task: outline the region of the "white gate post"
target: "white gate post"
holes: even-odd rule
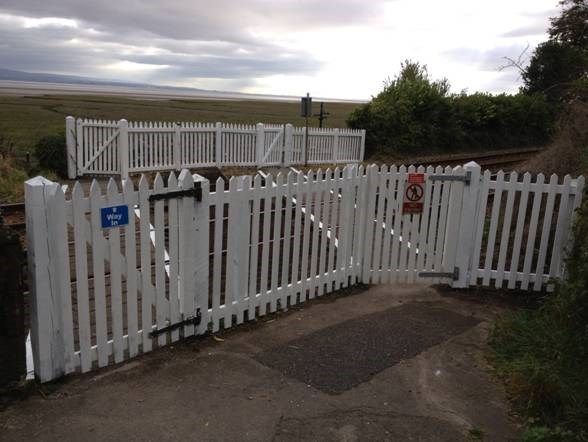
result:
[[[77,170],[76,164],[77,160],[76,144],[75,129],[75,118],[69,115],[66,119],[66,151],[68,170],[68,179],[75,179]]]
[[[119,133],[119,138],[120,166],[120,170],[121,178],[127,179],[129,175],[129,149],[128,122],[125,118],[118,121]]]
[[[262,167],[262,164],[264,156],[264,142],[265,144],[264,136],[265,138],[264,126],[262,123],[257,123],[256,128],[256,163],[258,167]]]
[[[83,174],[85,165],[83,159],[83,122],[79,117],[76,122],[76,176],[82,176]]]
[[[191,196],[183,196],[178,203],[179,259],[179,274],[180,310],[184,318],[191,316],[196,312],[195,300],[197,296],[195,287],[197,275],[196,261],[197,253],[196,248],[195,221],[195,199]],[[194,182],[192,176],[187,169],[183,169],[180,174],[178,180],[178,187],[183,190],[194,189]],[[184,325],[184,332],[183,336],[186,337],[194,335],[196,330],[192,324]]]
[[[181,154],[181,139],[180,126],[176,123],[173,124],[174,129],[173,148],[173,159],[175,170],[180,171],[182,167]]]
[[[284,140],[284,166],[289,166],[294,163],[293,140],[293,128],[292,124],[288,123],[285,125]]]
[[[474,228],[477,224],[476,218],[478,213],[481,168],[475,161],[466,164],[463,168],[468,181],[463,183],[453,181],[451,190],[444,258],[444,268],[449,272],[457,268],[457,277],[452,283],[453,288],[463,288],[468,287],[469,276],[474,245]]]
[[[220,168],[222,164],[222,123],[217,121],[216,126],[215,149],[215,157],[216,165],[219,169]]]
[[[365,139],[366,131],[367,130],[363,129],[361,131],[361,137],[360,156],[357,162],[361,163],[364,159],[365,147]]]
[[[200,308],[201,316],[201,321],[195,332],[197,335],[204,334],[207,330],[209,321],[208,308],[209,278],[209,262],[210,258],[209,251],[210,246],[209,229],[210,220],[209,219],[210,202],[209,197],[209,181],[205,178],[195,173],[193,176],[194,183],[201,186],[202,197],[200,201],[195,201],[195,239],[194,243],[195,263],[195,281],[194,285],[195,301],[195,309]]]
[[[64,315],[68,313],[64,308],[65,293],[62,293],[69,283],[69,258],[67,252],[68,245],[65,225],[57,225],[65,222],[65,205],[63,197],[56,199],[56,192],[61,192],[59,185],[42,177],[35,177],[25,182],[25,196],[28,272],[30,295],[30,313],[31,335],[35,373],[41,382],[46,382],[66,374],[66,346],[65,339],[71,332],[64,328]],[[53,219],[52,216],[61,214],[60,219]]]
[[[338,162],[339,152],[339,129],[337,128],[335,129],[334,129],[333,150],[333,163],[337,163]]]

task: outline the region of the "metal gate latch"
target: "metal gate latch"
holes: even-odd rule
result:
[[[425,277],[446,278],[451,278],[455,281],[459,279],[459,268],[455,267],[453,272],[419,272],[418,275],[420,277]]]
[[[151,331],[148,336],[151,338],[157,337],[159,335],[167,332],[172,331],[186,325],[191,325],[198,326],[201,322],[201,312],[199,307],[196,312],[196,315],[187,317],[186,319],[180,322],[173,324],[167,326],[162,328]]]
[[[186,196],[193,197],[199,202],[203,201],[202,200],[202,190],[201,181],[194,182],[194,187],[190,189],[181,190],[155,194],[149,196],[149,201],[163,200],[175,198],[186,197]]]
[[[429,174],[428,179],[432,181],[460,181],[465,183],[465,185],[469,185],[471,181],[472,172],[467,170],[465,175],[430,175]]]

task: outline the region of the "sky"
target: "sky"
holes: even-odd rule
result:
[[[240,92],[299,96],[309,92],[312,96],[345,99],[368,99],[380,91],[385,80],[398,74],[402,60],[410,59],[426,65],[432,78],[448,78],[453,91],[516,92],[521,84],[519,73],[513,69],[500,70],[505,56],[516,58],[529,45],[529,55],[537,44],[545,40],[550,17],[558,15],[557,0],[237,0],[92,0],[0,0],[0,67],[26,71],[87,76],[97,78]]]

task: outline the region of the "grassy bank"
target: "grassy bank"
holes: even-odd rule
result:
[[[24,155],[41,137],[64,130],[66,116],[106,119],[116,119],[125,118],[129,120],[148,121],[187,121],[249,123],[284,123],[289,122],[296,125],[304,125],[304,120],[299,115],[299,103],[291,103],[264,101],[192,100],[155,100],[137,99],[103,96],[72,96],[44,95],[23,97],[7,96],[0,96],[0,133],[14,144],[16,155]],[[346,127],[345,121],[352,110],[356,108],[358,104],[340,103],[328,103],[324,106],[330,114],[326,122],[326,127]],[[318,123],[315,117],[311,122],[315,127]]]
[[[519,311],[505,317],[498,321],[491,336],[492,360],[500,376],[504,379],[517,411],[524,420],[526,430],[523,436],[523,441],[588,441],[588,197],[585,193],[583,206],[577,215],[574,233],[575,242],[566,262],[567,277],[558,284],[554,293],[547,295],[539,309]],[[534,169],[546,172],[581,174],[587,175],[588,141],[588,107],[579,104],[566,118],[565,124],[552,146],[546,151],[545,156],[533,160]]]

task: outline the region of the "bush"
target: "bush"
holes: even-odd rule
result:
[[[0,156],[0,203],[12,203],[24,201],[24,182],[27,178],[27,175],[25,171],[15,167],[13,160],[8,157],[4,157]]]
[[[67,157],[65,135],[63,134],[53,134],[41,138],[34,147],[35,155],[39,163],[41,169],[52,171],[62,178],[67,178]]]
[[[352,112],[347,122],[351,128],[366,129],[366,147],[368,156],[377,150],[391,150],[404,153],[424,153],[440,151],[475,149],[496,149],[544,144],[548,139],[553,125],[553,116],[543,95],[492,95],[483,93],[467,94],[450,94],[447,80],[432,81],[429,77],[425,66],[407,60],[402,66],[401,72],[394,80],[386,82],[383,90],[369,102]]]

